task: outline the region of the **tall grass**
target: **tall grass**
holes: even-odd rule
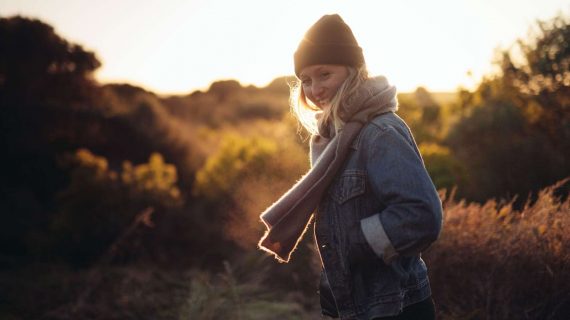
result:
[[[430,271],[434,297],[439,311],[440,319],[566,319],[570,313],[570,199],[559,199],[555,191],[570,180],[566,179],[541,191],[535,202],[529,202],[520,210],[513,210],[513,202],[505,203],[490,200],[483,204],[468,203],[450,198],[444,200],[445,219],[442,236],[425,255]]]
[[[111,263],[117,252],[110,250],[110,258],[88,270],[73,270],[66,266],[48,265],[33,265],[19,270],[0,270],[0,318],[5,319],[229,319],[321,319],[315,283],[306,280],[295,288],[284,285],[284,281],[292,282],[294,278],[294,264],[282,265],[252,248],[215,270],[178,268],[165,268],[146,263],[124,265]],[[569,178],[541,191],[534,202],[529,202],[521,210],[514,210],[512,203],[490,200],[483,204],[455,200],[452,195],[443,199],[445,215],[443,232],[440,238],[424,255],[428,267],[439,320],[458,319],[567,319],[570,312],[570,202],[568,197],[562,199],[556,196],[556,189],[570,182]],[[120,240],[122,250],[128,250],[128,240]],[[305,272],[309,273],[311,263],[307,262]]]
[[[180,310],[180,319],[202,319],[206,320],[227,319],[243,320],[286,319],[315,319],[314,315],[304,309],[298,295],[291,293],[287,294],[263,283],[263,279],[267,274],[257,268],[259,263],[252,263],[253,259],[246,259],[248,263],[239,262],[237,268],[226,261],[224,271],[216,275],[202,272],[192,279],[190,295],[186,302]]]

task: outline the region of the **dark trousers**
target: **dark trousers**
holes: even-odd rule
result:
[[[435,306],[433,301],[431,297],[427,299],[404,308],[402,313],[396,316],[384,317],[378,318],[374,318],[374,320],[435,320]]]

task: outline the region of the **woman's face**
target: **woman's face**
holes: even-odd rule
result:
[[[349,74],[348,67],[341,65],[327,65],[314,65],[308,66],[301,70],[300,75],[300,79],[302,83],[302,88],[306,98],[321,109],[325,109],[329,107],[332,99],[341,85],[345,81]]]

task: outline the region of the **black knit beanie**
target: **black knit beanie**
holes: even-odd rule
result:
[[[358,67],[364,64],[364,56],[350,28],[337,13],[332,15],[326,15],[319,19],[306,33],[298,47],[294,55],[295,73],[298,78],[301,71],[304,67],[317,64],[338,64]]]

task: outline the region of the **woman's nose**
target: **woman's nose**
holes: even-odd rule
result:
[[[314,83],[312,89],[311,89],[314,96],[318,98],[322,97],[323,93],[324,95],[325,88],[321,85],[317,83]]]

